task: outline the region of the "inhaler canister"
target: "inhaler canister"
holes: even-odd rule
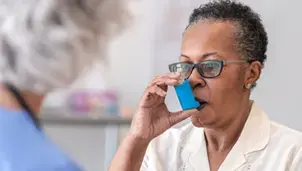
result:
[[[182,110],[196,109],[197,108],[201,105],[200,104],[197,100],[196,102],[192,89],[188,80],[189,79],[184,79],[181,84],[174,86],[178,99],[182,108]]]

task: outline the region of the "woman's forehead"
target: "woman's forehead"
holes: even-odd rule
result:
[[[182,56],[188,57],[190,58],[194,58],[215,57],[233,56],[236,55],[236,51],[235,46],[236,41],[234,36],[235,30],[234,26],[229,22],[201,22],[195,24],[191,26],[185,31],[182,42],[181,51]]]

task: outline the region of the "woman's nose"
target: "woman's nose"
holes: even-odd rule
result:
[[[206,83],[204,79],[198,72],[196,68],[194,68],[191,74],[188,79],[191,86],[194,91],[194,87],[195,88],[199,86],[203,87],[207,84]]]

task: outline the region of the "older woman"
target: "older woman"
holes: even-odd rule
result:
[[[0,171],[77,171],[81,169],[45,136],[36,118],[45,94],[57,88],[66,87],[76,79],[81,73],[84,67],[88,67],[95,61],[100,60],[106,49],[106,42],[116,32],[123,20],[124,5],[118,0],[45,0],[41,1],[31,0],[0,0],[0,75],[1,79],[0,88]]]
[[[112,163],[111,171],[136,171],[140,170],[147,171],[178,171],[182,170],[193,171],[235,171],[302,171],[302,134],[272,121],[268,117],[254,101],[250,100],[250,94],[260,76],[266,58],[267,42],[267,35],[259,16],[248,7],[240,3],[226,0],[228,1],[212,1],[195,9],[190,17],[189,24],[184,33],[182,43],[181,54],[179,58],[180,63],[172,64],[170,68],[182,67],[185,71],[196,98],[202,105],[196,110],[180,111],[175,113],[169,112],[164,102],[168,86],[173,86],[178,84],[181,77],[179,73],[171,73],[162,75],[153,80],[144,93],[134,116],[130,131],[121,145]],[[190,116],[191,122],[179,128],[170,128]]]

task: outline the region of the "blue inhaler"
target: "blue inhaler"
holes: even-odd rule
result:
[[[176,93],[178,97],[178,99],[182,108],[182,110],[196,109],[197,108],[201,105],[200,104],[197,100],[196,102],[192,89],[188,80],[189,79],[184,79],[184,80],[181,84],[174,86]]]

